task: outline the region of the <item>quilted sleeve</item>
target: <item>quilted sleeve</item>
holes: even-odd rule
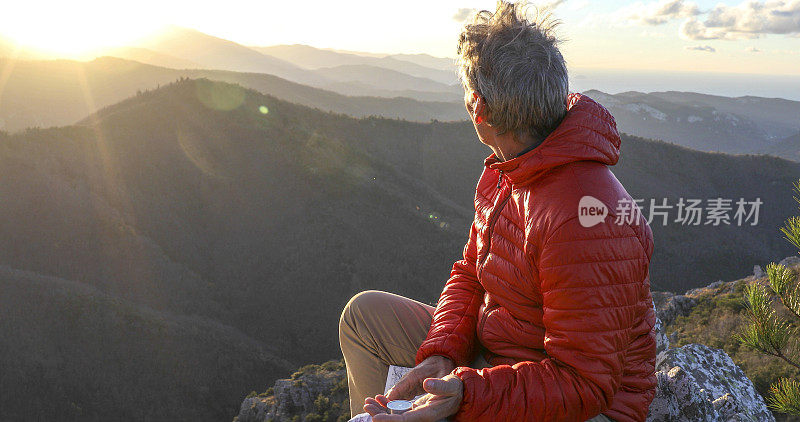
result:
[[[459,367],[453,371],[464,382],[464,399],[455,420],[470,421],[584,421],[607,410],[620,386],[625,352],[631,340],[633,326],[644,311],[639,302],[647,293],[648,286],[643,283],[647,275],[652,244],[645,245],[630,226],[606,222],[590,228],[582,227],[576,217],[567,221],[553,231],[542,247],[538,260],[543,300],[544,347],[549,357],[539,362],[528,361],[481,370]]]
[[[473,220],[468,240],[463,251],[463,259],[456,261],[453,266],[450,276],[444,287],[433,315],[432,323],[426,338],[418,350],[416,357],[416,365],[431,355],[440,355],[450,358],[456,366],[466,365],[470,363],[475,353],[477,313],[483,299],[484,291],[476,276],[476,261],[477,257],[476,242],[476,228]]]

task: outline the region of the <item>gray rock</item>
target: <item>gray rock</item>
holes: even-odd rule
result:
[[[657,353],[661,353],[669,348],[669,340],[665,333],[665,327],[657,315],[653,331],[655,331],[656,337]],[[655,309],[655,303],[654,305],[654,311]]]
[[[762,278],[766,276],[766,274],[763,269],[760,265],[755,265],[754,267],[753,274],[755,278]]]
[[[713,282],[706,287],[711,288],[717,288],[723,285],[724,283],[724,281],[720,280]]]
[[[290,379],[282,379],[275,381],[272,395],[244,398],[236,422],[288,421],[293,417],[318,411],[315,401],[319,395],[331,398],[332,392],[336,387],[346,376],[344,369],[328,370],[319,367],[317,370],[309,371],[296,378]]]
[[[786,267],[792,267],[800,265],[800,257],[796,255],[794,255],[785,258],[778,263]]]
[[[696,304],[694,299],[685,295],[673,295],[664,299],[660,305],[656,309],[657,316],[661,321],[664,327],[670,325],[679,316],[684,316],[688,315]]]
[[[685,421],[710,422],[717,421],[715,410],[708,394],[701,389],[690,375],[680,367],[676,366],[669,370],[656,372],[658,384],[655,396],[650,406],[648,415],[647,422],[670,422]]]
[[[775,420],[763,399],[755,389],[753,384],[723,350],[711,348],[700,344],[691,344],[678,348],[670,349],[658,355],[656,365],[658,384],[656,395],[651,405],[647,421],[673,421],[677,422],[702,421],[726,422],[731,421],[748,421],[771,422]]]

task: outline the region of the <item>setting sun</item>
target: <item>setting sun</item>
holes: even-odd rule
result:
[[[62,3],[48,2],[22,2],[5,5],[3,14],[0,18],[0,37],[4,37],[23,48],[36,50],[42,53],[53,55],[79,56],[101,48],[123,45],[155,30],[160,26],[157,20],[141,11],[122,10],[118,4],[111,2],[93,2]]]

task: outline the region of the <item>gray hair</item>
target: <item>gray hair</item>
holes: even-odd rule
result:
[[[500,134],[510,130],[520,139],[527,133],[540,142],[558,126],[566,113],[568,90],[568,75],[565,61],[557,47],[559,43],[553,33],[559,22],[551,19],[551,15],[536,13],[536,18],[531,22],[526,17],[527,2],[512,3],[498,0],[495,13],[483,9],[473,17],[472,22],[465,25],[459,38],[457,66],[460,80],[464,88],[476,91],[483,97],[490,112],[488,123],[496,127]]]

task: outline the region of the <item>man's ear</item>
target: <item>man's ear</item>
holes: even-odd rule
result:
[[[473,91],[472,96],[472,101],[473,105],[472,109],[475,114],[477,115],[483,112],[485,108],[485,102],[481,96],[475,91]]]
[[[482,120],[488,122],[489,117],[489,111],[485,99],[476,92],[473,92],[473,106],[472,111],[475,116],[482,116]]]
[[[477,92],[473,91],[472,96],[473,110],[476,110],[478,106],[482,101],[480,96]]]

